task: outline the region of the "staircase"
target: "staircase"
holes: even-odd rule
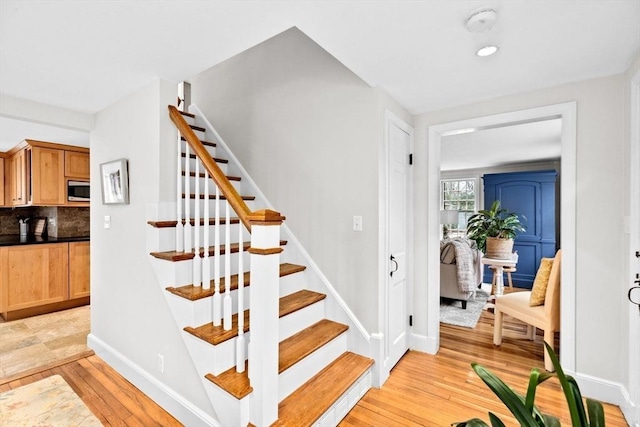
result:
[[[308,255],[286,229],[284,239],[273,234],[283,218],[275,211],[255,211],[255,204],[269,205],[261,194],[257,197],[250,192],[258,190],[206,119],[168,107],[181,136],[178,142],[177,159],[178,170],[177,215],[165,206],[158,206],[148,223],[151,261],[174,319],[183,332],[183,339],[221,425],[226,426],[266,425],[285,426],[335,426],[370,388],[373,360],[356,353],[366,353],[368,335],[316,268],[307,269]],[[278,247],[260,246],[258,236],[267,236]],[[264,285],[262,279],[272,273],[275,286]],[[274,353],[273,373],[269,365],[270,348]],[[224,177],[214,176],[217,166]],[[211,181],[212,191],[205,187],[205,181]],[[271,324],[267,316],[270,312],[275,315]],[[273,304],[269,304],[269,292],[274,295]],[[218,214],[234,211],[236,216]],[[258,212],[264,217],[262,222],[257,221]],[[271,399],[278,408],[269,408]],[[263,266],[276,260],[272,268]],[[216,167],[207,165],[211,158]]]

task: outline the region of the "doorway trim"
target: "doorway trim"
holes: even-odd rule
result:
[[[631,80],[630,89],[630,114],[629,165],[629,217],[625,219],[629,229],[629,256],[627,270],[628,268],[629,288],[634,280],[634,267],[638,262],[633,252],[640,249],[640,200],[636,197],[640,192],[640,71],[637,71]],[[640,368],[637,363],[640,358],[640,341],[637,335],[640,330],[640,318],[636,306],[629,304],[629,327],[628,336],[629,344],[628,367],[629,377],[628,381],[629,401],[620,406],[629,424],[640,425]]]
[[[388,355],[386,351],[386,340],[388,336],[388,319],[386,295],[389,284],[390,263],[388,258],[389,250],[389,211],[388,204],[390,200],[389,193],[390,180],[389,161],[390,146],[389,127],[392,123],[410,135],[409,152],[413,154],[414,144],[414,130],[412,126],[386,108],[384,114],[384,137],[382,141],[381,154],[379,158],[379,216],[378,293],[378,334],[371,334],[373,339],[378,340],[374,353],[382,362],[375,373],[374,384],[379,387],[383,384],[389,376],[392,367],[388,366]],[[413,231],[414,227],[413,222],[414,195],[413,188],[413,167],[408,167],[407,222],[407,270],[406,274],[407,302],[411,301],[413,297],[414,256],[413,249],[414,244]],[[412,316],[412,305],[407,303],[407,315]],[[411,329],[407,322],[407,336],[410,337]],[[410,339],[408,343],[410,348]]]
[[[439,194],[441,151],[442,137],[452,135],[558,118],[562,119],[561,142],[561,196],[560,207],[561,241],[563,252],[563,267],[561,273],[562,289],[561,310],[560,359],[565,371],[575,372],[575,334],[576,328],[575,311],[576,289],[575,285],[576,269],[576,111],[576,101],[493,115],[429,126],[427,146],[428,152],[428,165],[427,188],[428,194],[427,235],[427,309],[428,316],[427,339],[429,345],[428,352],[434,354],[438,352],[440,331],[439,316],[439,285],[440,281],[439,262]]]

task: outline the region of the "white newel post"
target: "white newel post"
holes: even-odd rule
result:
[[[279,337],[278,323],[279,313],[279,268],[281,247],[280,246],[280,227],[284,218],[277,211],[263,210],[252,213],[249,218],[251,225],[251,246],[249,250],[251,260],[250,313],[251,335],[249,347],[249,378],[253,389],[251,404],[250,422],[259,427],[268,426],[278,419],[278,359]]]

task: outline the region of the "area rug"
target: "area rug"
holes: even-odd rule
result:
[[[66,426],[98,427],[103,425],[93,414],[60,375],[54,375],[39,381],[0,393],[0,426],[44,426],[49,427]]]
[[[461,308],[461,302],[452,300],[442,299],[440,305],[440,322],[448,324],[470,328],[474,328],[475,327],[489,296],[489,292],[481,289],[477,289],[475,297],[470,298],[467,302],[467,306],[466,310]]]

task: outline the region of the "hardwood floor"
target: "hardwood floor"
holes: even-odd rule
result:
[[[493,315],[484,311],[475,330],[445,325],[441,329],[441,351],[435,356],[413,351],[408,352],[391,372],[391,376],[381,389],[371,389],[341,423],[342,427],[357,426],[391,427],[396,426],[449,426],[452,422],[477,417],[487,420],[487,410],[496,413],[509,426],[518,425],[470,367],[471,361],[477,361],[493,371],[519,392],[523,393],[531,366],[543,367],[541,335],[532,343],[524,338],[524,325],[505,319],[506,328],[503,345],[497,349],[491,342]],[[86,354],[79,359],[62,361],[60,366],[49,366],[38,372],[30,372],[0,381],[0,392],[24,385],[55,374],[61,375],[105,426],[180,426],[180,423],[96,356]],[[563,425],[571,425],[564,398],[556,380],[552,379],[541,385],[535,401],[542,411],[560,416]],[[605,405],[608,427],[627,426],[619,409],[611,405]]]
[[[452,422],[463,421],[476,417],[488,421],[487,411],[495,412],[509,427],[519,425],[516,421],[471,368],[470,362],[478,362],[494,372],[519,393],[525,394],[530,369],[535,366],[543,370],[542,336],[537,336],[534,343],[525,338],[526,327],[519,322],[505,318],[505,329],[502,347],[495,347],[492,342],[493,324],[493,314],[484,311],[475,329],[471,329],[441,324],[441,344],[439,353],[435,356],[413,351],[408,351],[392,371],[390,377],[381,389],[371,389],[341,423],[341,427],[362,426],[449,426]],[[536,396],[536,404],[542,411],[560,417],[562,425],[571,425],[570,418],[559,383],[553,378],[541,385]],[[605,405],[607,426],[628,426],[617,406]]]
[[[179,422],[95,355],[89,355],[76,360],[69,361],[59,366],[50,366],[40,372],[16,379],[3,380],[0,384],[0,393],[56,374],[61,375],[99,420],[106,426],[150,427],[155,426],[161,427],[182,426]]]

